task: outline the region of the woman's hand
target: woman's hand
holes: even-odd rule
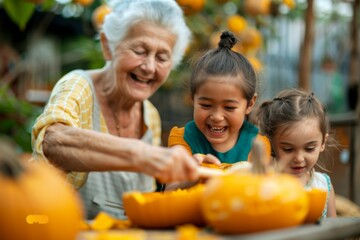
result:
[[[173,182],[190,181],[194,181],[198,180],[199,176],[198,171],[199,161],[188,153],[188,152],[184,147],[180,146],[175,146],[170,148],[160,147],[155,147],[148,145],[144,151],[145,153],[141,162],[139,166],[141,171],[148,174],[153,176],[163,183]]]

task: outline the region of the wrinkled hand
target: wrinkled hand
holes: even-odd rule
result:
[[[141,165],[142,171],[158,179],[160,182],[165,183],[179,181],[194,181],[198,179],[199,175],[197,170],[199,165],[198,160],[191,156],[185,148],[181,146],[175,146],[170,148],[160,147],[153,147],[146,150],[145,158]]]

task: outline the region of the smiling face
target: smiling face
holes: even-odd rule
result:
[[[207,139],[215,150],[221,152],[225,152],[231,149],[236,144],[239,134],[241,128],[245,119],[245,115],[250,113],[254,105],[257,96],[253,97],[250,102],[247,101],[243,92],[239,87],[232,83],[232,76],[226,76],[224,77],[211,77],[206,80],[206,82],[199,87],[194,96],[194,120],[197,126]]]
[[[284,132],[284,129],[280,129],[276,132],[272,143],[279,166],[283,169],[284,172],[297,176],[305,184],[310,180],[310,172],[316,164],[320,154],[325,149],[325,144],[324,137],[319,128],[319,120],[315,118],[306,118],[303,120],[295,123],[289,127]]]
[[[129,31],[126,38],[117,46],[111,57],[112,64],[115,74],[117,80],[118,88],[122,95],[136,101],[141,101],[151,96],[165,81],[168,76],[172,66],[172,51],[176,41],[176,36],[166,29],[147,22],[139,22],[132,27]]]

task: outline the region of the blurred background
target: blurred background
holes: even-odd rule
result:
[[[193,33],[193,40],[187,50],[185,59],[178,69],[172,72],[168,80],[151,99],[161,113],[163,128],[163,145],[167,146],[167,138],[170,128],[176,125],[181,127],[192,118],[192,106],[184,86],[190,74],[188,60],[196,53],[216,47],[221,31],[228,29],[235,33],[240,41],[233,50],[243,53],[251,62],[259,75],[258,102],[272,97],[280,90],[291,87],[302,88],[315,93],[325,105],[330,116],[333,132],[340,145],[339,149],[334,149],[334,159],[328,161],[328,168],[337,194],[360,204],[360,152],[360,147],[359,112],[357,108],[360,77],[359,42],[359,19],[360,13],[359,0],[177,0],[185,12],[187,21]],[[46,103],[52,88],[59,78],[70,70],[102,67],[104,63],[100,50],[98,31],[104,17],[109,11],[106,0],[0,0],[0,132],[16,142],[19,154],[27,154],[31,152],[30,134],[32,125]]]

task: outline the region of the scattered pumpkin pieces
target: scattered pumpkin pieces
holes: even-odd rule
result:
[[[115,219],[106,213],[104,212],[100,212],[95,218],[93,222],[90,223],[90,226],[92,230],[108,230],[112,228],[115,224]]]
[[[124,220],[116,218],[115,218],[104,212],[99,212],[95,219],[89,223],[88,223],[84,221],[82,225],[84,231],[85,230],[91,230],[100,231],[114,229],[119,229],[117,230],[124,229],[128,229],[132,226],[130,220]]]

